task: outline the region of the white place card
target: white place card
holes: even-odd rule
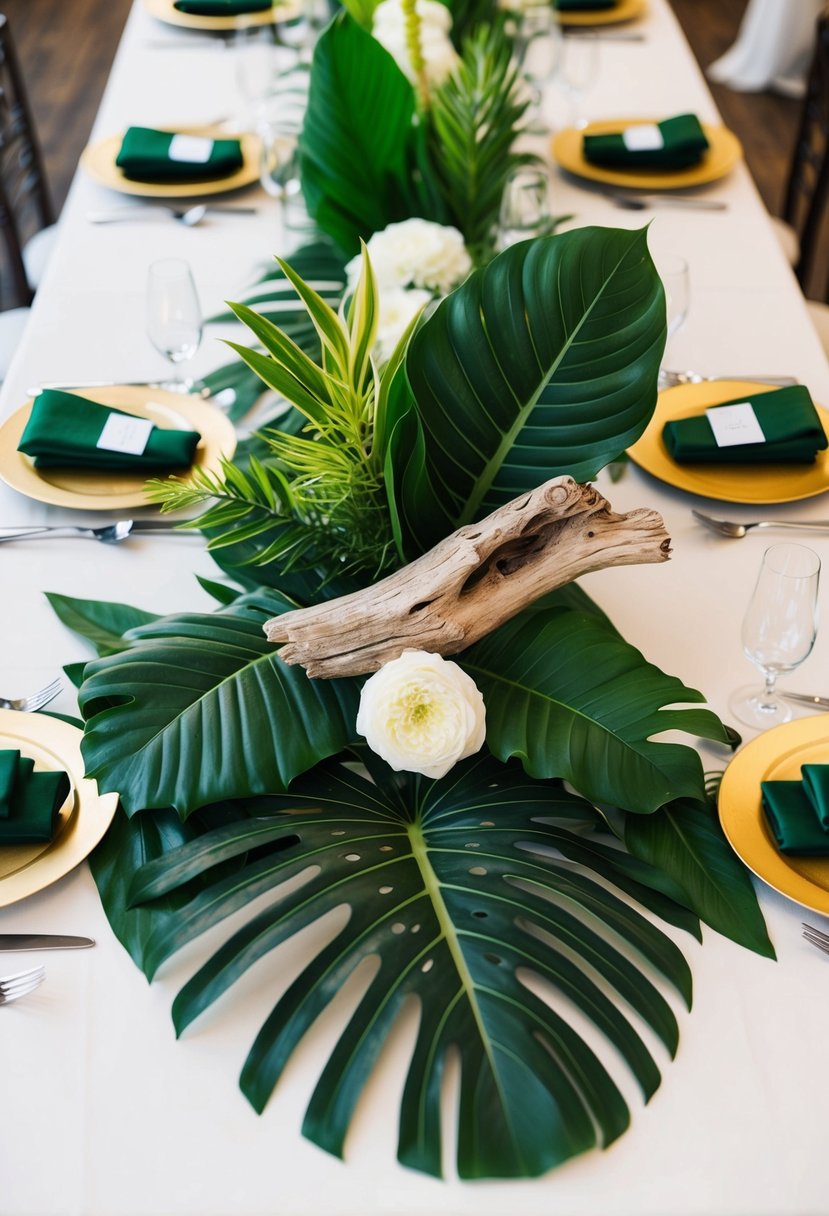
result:
[[[725,447],[766,442],[766,438],[758,421],[753,406],[749,401],[727,405],[707,408],[705,412],[718,447]]]
[[[150,419],[113,414],[107,418],[96,444],[98,449],[133,455],[142,455],[145,450],[154,425]]]
[[[639,124],[623,129],[622,138],[626,149],[632,152],[661,150],[664,146],[664,140],[662,134],[657,124]]]
[[[168,156],[170,160],[185,163],[203,164],[207,163],[212,153],[215,141],[207,137],[184,134],[175,134],[170,141]]]

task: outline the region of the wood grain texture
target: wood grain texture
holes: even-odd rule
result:
[[[263,626],[269,641],[284,644],[280,656],[285,663],[303,665],[310,676],[328,678],[372,672],[410,648],[446,655],[460,652],[498,627],[541,596],[589,572],[612,566],[667,561],[671,543],[659,514],[644,508],[619,515],[593,486],[560,476],[500,507],[482,521],[462,527],[419,558],[372,587],[329,602],[272,618]]]

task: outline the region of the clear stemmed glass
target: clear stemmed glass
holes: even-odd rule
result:
[[[730,698],[729,707],[740,722],[763,730],[789,720],[793,710],[776,694],[776,680],[781,673],[792,671],[808,657],[815,642],[817,623],[817,596],[821,561],[812,550],[802,545],[788,543],[773,546],[766,550],[754,591],[743,621],[742,640],[744,653],[764,675],[764,687],[749,686],[738,689]]]
[[[559,67],[561,56],[562,34],[554,11],[549,3],[529,7],[522,12],[515,42],[517,60],[523,77],[529,87],[530,103],[524,119],[524,130],[530,133],[544,133],[549,129],[542,112],[543,87],[553,78]]]
[[[599,42],[593,35],[586,34],[564,36],[561,45],[561,58],[557,78],[559,86],[567,98],[569,106],[569,115],[568,126],[575,128],[581,128],[587,125],[580,108],[581,97],[592,87],[598,74],[599,60]]]
[[[300,185],[297,153],[298,139],[295,132],[273,125],[264,125],[259,131],[261,144],[260,178],[261,183],[268,194],[281,200],[298,192]]]
[[[508,176],[502,196],[499,218],[497,245],[500,251],[519,241],[549,234],[552,226],[550,202],[550,181],[547,173],[540,169],[525,167],[514,170]]]
[[[283,61],[286,52],[280,47],[274,26],[258,26],[238,29],[234,39],[235,71],[237,88],[247,107],[247,121],[251,129],[256,129],[264,119],[268,102],[275,90],[278,77],[287,65]]]
[[[663,284],[666,296],[667,334],[665,353],[666,360],[671,339],[685,323],[690,309],[690,276],[688,262],[680,255],[667,255],[657,258],[657,269]]]
[[[154,347],[170,361],[173,367],[173,377],[163,386],[174,391],[188,392],[192,386],[192,380],[185,379],[180,372],[181,365],[196,354],[202,335],[202,315],[196,290],[188,263],[182,259],[168,258],[151,263],[148,271],[147,292],[147,334]]]

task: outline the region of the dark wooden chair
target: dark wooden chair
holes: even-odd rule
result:
[[[818,267],[815,263],[822,220],[826,214],[829,201],[829,4],[817,21],[815,46],[785,198],[783,217],[796,234],[799,242],[799,256],[794,270],[804,292],[819,274],[819,285],[809,293],[816,298],[829,300],[829,267]]]
[[[14,289],[14,299],[7,299],[8,292],[4,292],[4,305],[25,305],[31,302],[33,291],[27,276],[23,253],[26,244],[35,233],[54,223],[55,217],[22,75],[5,15],[0,14],[0,229],[5,247],[5,274]]]

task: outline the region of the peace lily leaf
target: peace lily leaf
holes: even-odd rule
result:
[[[65,626],[91,643],[99,655],[106,655],[124,649],[123,635],[132,628],[157,620],[159,615],[127,605],[105,601],[85,600],[47,592],[46,597],[54,611]]]
[[[631,853],[647,862],[675,880],[685,892],[687,902],[708,925],[737,943],[766,957],[776,958],[749,875],[729,846],[721,830],[715,809],[709,804],[702,804],[683,799],[668,804],[652,816],[628,816],[625,823],[624,840]]]
[[[403,200],[408,189],[409,153],[415,104],[413,90],[390,54],[345,12],[324,31],[315,47],[307,111],[300,141],[301,176],[303,192],[310,217],[350,256],[359,252],[359,237],[367,238],[393,221],[409,218]]]
[[[416,497],[424,474],[403,485],[411,447],[399,446],[395,474],[399,509],[411,531],[411,546],[425,551],[445,535],[555,475],[568,473],[579,481],[588,480],[642,434],[655,406],[659,365],[666,334],[664,291],[647,250],[645,232],[584,227],[564,234],[522,243],[507,249],[444,300],[413,336],[404,366],[425,440],[425,475],[433,490],[426,510],[421,496],[411,507],[406,500]]]
[[[703,696],[645,661],[642,655],[594,616],[555,608],[548,612],[522,613],[461,655],[460,663],[481,689],[487,708],[487,744],[503,760],[518,755],[531,776],[565,778],[587,798],[635,812],[651,812],[678,797],[705,798],[702,763],[696,751],[679,744],[650,741],[652,736],[674,728],[725,742],[725,729],[712,711],[701,709],[667,709],[663,706],[704,701]]]
[[[102,791],[118,791],[127,813],[154,807],[174,807],[183,817],[195,808],[227,798],[284,790],[294,777],[343,749],[353,737],[358,691],[352,680],[310,681],[302,668],[286,666],[261,631],[265,618],[294,606],[284,598],[262,589],[215,613],[168,616],[127,633],[128,651],[89,663],[78,700],[87,725],[82,747],[87,774],[96,778]]]
[[[374,1064],[406,1001],[419,997],[420,1020],[401,1105],[399,1155],[402,1163],[436,1175],[441,1171],[441,1084],[449,1052],[461,1056],[457,1170],[463,1178],[534,1176],[597,1144],[608,1145],[627,1127],[631,1113],[609,1069],[627,1064],[647,1100],[660,1084],[660,1072],[640,1032],[644,1025],[674,1055],[678,1035],[676,1018],[655,979],[690,1004],[691,984],[688,966],[675,944],[606,883],[624,890],[630,879],[607,850],[599,880],[556,851],[580,848],[578,832],[595,820],[595,811],[559,785],[529,780],[519,768],[480,754],[437,783],[413,779],[404,787],[376,788],[340,765],[330,764],[305,778],[284,799],[258,799],[259,817],[228,824],[140,869],[131,887],[132,902],[166,899],[200,876],[207,885],[176,916],[165,917],[144,955],[152,967],[219,921],[250,906],[257,895],[276,888],[275,899],[233,934],[175,998],[174,1019],[179,1033],[231,986],[258,958],[334,908],[347,905],[350,919],[281,996],[257,1037],[241,1074],[242,1090],[261,1111],[298,1043],[363,959],[373,958],[378,966],[320,1077],[305,1116],[304,1134],[332,1153],[341,1154],[348,1126]],[[210,882],[212,870],[241,857],[243,866]]]

